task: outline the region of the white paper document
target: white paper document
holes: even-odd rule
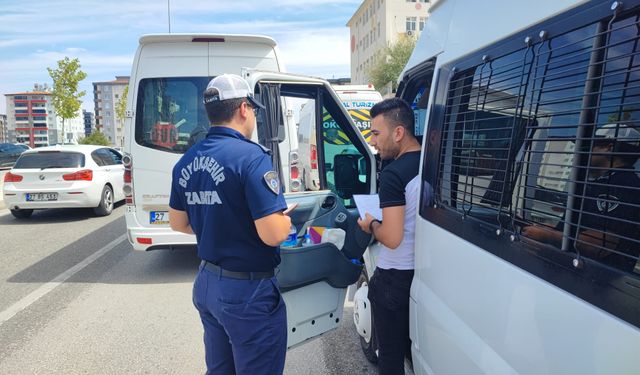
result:
[[[378,220],[382,220],[382,210],[380,206],[379,196],[376,194],[371,195],[353,195],[353,197],[361,218],[364,219],[366,213],[368,213]]]

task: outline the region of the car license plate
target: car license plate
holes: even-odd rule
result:
[[[54,201],[58,200],[58,193],[27,193],[26,196],[26,201]]]
[[[169,224],[169,216],[168,211],[151,211],[150,214],[150,224]]]

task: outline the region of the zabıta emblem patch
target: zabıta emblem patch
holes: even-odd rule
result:
[[[264,179],[268,188],[275,194],[279,194],[279,189],[280,185],[278,176],[276,172],[274,171],[270,171],[266,173],[265,172]]]

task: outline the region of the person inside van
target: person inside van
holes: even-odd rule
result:
[[[574,216],[579,224],[579,234],[576,246],[582,255],[628,272],[633,272],[640,253],[640,232],[637,227],[640,222],[640,180],[634,166],[640,156],[640,132],[632,127],[622,124],[606,124],[595,131],[590,161],[589,180],[585,188],[582,214],[576,211]],[[562,243],[564,224],[562,219],[555,229],[536,225],[522,227],[522,235],[533,239],[560,247]]]
[[[371,108],[371,138],[370,145],[376,149],[382,160],[392,160],[381,172],[379,190],[380,206],[382,210],[382,221],[378,220],[368,213],[357,222],[362,230],[373,235],[380,249],[377,266],[369,283],[368,295],[372,308],[374,327],[378,345],[379,374],[404,374],[404,359],[410,350],[409,331],[409,294],[414,272],[414,248],[415,220],[419,190],[419,180],[418,175],[421,147],[414,135],[414,116],[410,105],[400,98],[392,98],[381,101]]]

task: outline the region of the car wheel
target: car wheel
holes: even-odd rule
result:
[[[374,317],[371,313],[371,327],[370,338],[368,343],[365,338],[361,336],[359,336],[361,348],[367,360],[374,364],[378,362],[377,349],[378,349],[374,321]],[[369,282],[368,276],[365,268],[363,268],[360,277],[357,282],[356,286],[356,290],[366,283],[367,285]]]
[[[11,213],[15,218],[20,219],[27,219],[32,215],[33,211],[33,209],[10,209]]]
[[[113,210],[114,204],[114,197],[112,188],[107,185],[105,185],[102,192],[100,202],[98,206],[93,210],[97,216],[106,216],[110,215]]]

